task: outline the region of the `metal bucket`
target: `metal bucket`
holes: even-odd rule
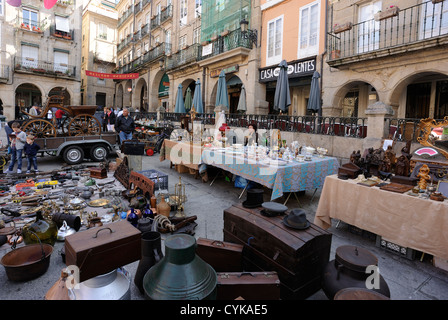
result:
[[[69,289],[69,298],[72,300],[131,300],[130,282],[131,284],[130,276],[126,270],[122,268],[119,269],[116,269],[108,273],[103,274],[84,281],[74,286],[74,288]]]
[[[40,276],[46,272],[49,266],[50,258],[53,251],[52,245],[39,243],[40,244],[33,244],[24,246],[17,249],[14,249],[3,256],[0,263],[5,267],[5,269],[8,279],[12,281],[20,282],[32,280]]]

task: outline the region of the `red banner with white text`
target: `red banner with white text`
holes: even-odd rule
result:
[[[95,77],[103,79],[136,79],[139,77],[139,73],[118,74],[112,73],[103,73],[86,70],[86,72],[85,70],[87,76]]]

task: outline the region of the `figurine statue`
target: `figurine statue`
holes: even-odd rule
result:
[[[425,164],[423,164],[419,171],[419,173],[416,178],[420,178],[418,185],[421,191],[422,190],[426,190],[427,186],[427,182],[431,180],[429,167]]]
[[[398,176],[409,176],[410,166],[409,160],[405,155],[401,155],[401,156],[397,158],[397,161],[395,170],[395,174]]]

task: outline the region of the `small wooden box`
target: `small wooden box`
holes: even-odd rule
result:
[[[79,276],[80,282],[84,281],[96,276],[104,274],[133,262],[141,259],[141,232],[127,221],[123,220],[117,222],[111,223],[101,227],[96,227],[67,236],[65,242],[66,266],[75,265],[79,267],[80,271]]]
[[[107,178],[107,170],[104,168],[96,167],[92,167],[94,168],[89,168],[90,172],[90,177],[93,178],[102,179]]]

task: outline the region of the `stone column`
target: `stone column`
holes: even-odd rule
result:
[[[378,101],[368,106],[365,113],[368,118],[367,121],[368,126],[367,129],[367,135],[363,142],[363,150],[373,147],[375,149],[382,147],[382,142],[384,138],[386,129],[384,125],[385,121],[385,117],[393,115],[393,110],[391,106],[384,103],[380,101]]]

